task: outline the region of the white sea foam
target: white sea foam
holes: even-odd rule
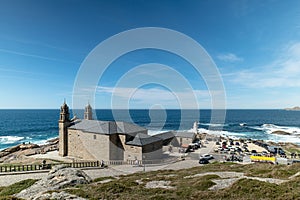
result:
[[[201,125],[213,127],[221,127],[228,126],[228,124],[213,123],[200,123],[200,122],[197,124]]]
[[[199,128],[198,131],[200,133],[206,133],[212,135],[222,136],[226,137],[229,136],[227,137],[231,136],[235,136],[236,133],[232,133],[227,131],[222,131],[210,130],[203,128]]]
[[[271,134],[267,137],[269,138],[265,140],[267,141],[278,142],[282,142],[287,143],[285,142],[294,143],[300,144],[300,138],[298,136],[292,135],[279,135]]]
[[[259,133],[258,131],[250,132],[231,132],[223,130],[211,130],[204,128],[199,128],[198,131],[200,133],[205,133],[213,135],[220,136],[233,139],[245,138],[258,139],[262,139],[266,141],[279,142],[288,142],[300,144],[300,128],[296,127],[276,126],[278,125],[270,124],[265,124],[261,126],[252,127],[248,127],[255,130],[259,130]],[[149,130],[147,134],[152,135],[169,131],[170,130]],[[279,130],[291,133],[291,135],[286,135],[270,134],[275,131],[279,131]],[[182,131],[186,131],[191,132],[195,131],[192,129],[188,129],[190,130],[179,130]]]
[[[24,137],[16,136],[0,136],[0,144],[12,144],[16,142],[24,139]]]
[[[245,123],[241,123],[238,125],[243,126],[241,127],[248,125]]]
[[[258,135],[263,138],[260,138],[266,141],[279,142],[287,142],[300,144],[300,139],[299,135],[295,134],[295,132],[295,131],[299,131],[297,127],[285,127],[273,125],[267,125],[255,128],[252,129],[260,130],[264,132]],[[206,133],[214,135],[219,135],[225,137],[227,137],[233,139],[244,138],[248,138],[255,139],[257,135],[255,137],[255,133],[249,132],[242,132],[236,133],[238,132],[220,131],[210,130],[201,128],[197,130],[200,132],[198,133]],[[282,130],[287,132],[290,131],[294,134],[290,135],[285,135],[271,134],[271,133],[276,130]]]
[[[51,140],[58,138],[56,137],[52,137],[50,138],[38,140],[30,140],[30,142],[31,142],[38,145],[43,145],[48,144],[48,141]]]
[[[280,126],[272,124],[264,124],[261,126],[250,127],[250,128],[263,131],[269,134],[270,134],[276,131],[282,131],[292,134],[296,135],[300,135],[300,128],[298,127],[294,127]]]
[[[38,145],[43,145],[47,143],[48,139],[46,140],[37,140],[32,143],[34,143]]]

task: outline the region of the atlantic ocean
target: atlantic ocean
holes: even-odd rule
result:
[[[218,123],[212,123],[212,114],[211,110],[185,110],[183,116],[183,111],[175,109],[169,110],[110,110],[106,109],[104,110],[96,110],[93,117],[102,120],[113,120],[131,122],[149,129],[149,134],[153,135],[162,131],[179,130],[191,131],[195,121],[198,121],[199,132],[205,132],[213,134],[238,138],[247,138],[279,142],[290,142],[300,144],[300,111],[272,110],[226,110],[225,120]],[[4,149],[24,142],[28,142],[42,144],[48,140],[53,138],[58,137],[58,128],[59,110],[53,109],[54,110],[37,109],[33,110],[0,110],[0,149]],[[73,118],[75,114],[79,118],[83,118],[83,110],[75,110],[70,112]],[[281,135],[271,134],[276,131],[283,131],[291,134],[289,135]]]

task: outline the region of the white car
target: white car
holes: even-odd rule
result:
[[[215,158],[211,155],[209,154],[204,154],[200,156],[200,160],[202,158],[209,160]]]

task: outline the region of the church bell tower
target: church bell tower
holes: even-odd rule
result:
[[[64,102],[60,109],[59,127],[59,155],[62,156],[67,156],[68,154],[68,128],[70,125],[70,118],[69,108],[65,101]]]
[[[85,108],[84,117],[85,120],[92,120],[92,108],[89,103]]]

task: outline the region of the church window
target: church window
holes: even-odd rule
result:
[[[94,135],[94,139],[96,139],[96,135]]]

